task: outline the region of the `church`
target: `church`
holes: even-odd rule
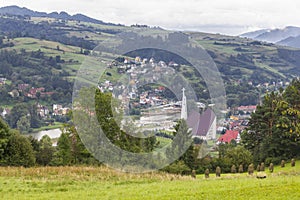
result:
[[[215,113],[209,108],[207,108],[201,115],[199,112],[193,111],[191,111],[188,115],[187,110],[187,102],[185,94],[185,89],[183,88],[182,102],[181,115],[181,119],[187,120],[187,124],[190,129],[191,129],[193,138],[197,137],[203,140],[214,140],[216,139],[217,125],[217,119]]]

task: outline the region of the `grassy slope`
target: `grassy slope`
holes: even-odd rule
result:
[[[206,49],[213,52],[217,55],[216,62],[229,65],[232,70],[240,69],[244,76],[250,77],[255,70],[245,68],[241,62],[238,66],[233,66],[229,59],[230,56],[236,56],[239,54],[253,56],[254,65],[267,77],[271,78],[275,75],[281,78],[285,78],[287,76],[281,70],[286,71],[296,66],[279,58],[280,63],[284,66],[271,66],[279,63],[275,63],[270,58],[278,58],[278,51],[277,53],[278,46],[271,46],[266,44],[258,45],[247,45],[253,41],[251,40],[237,37],[233,37],[215,34],[199,33],[188,33],[200,44]],[[41,49],[48,56],[54,56],[59,55],[66,61],[72,60],[74,61],[78,61],[78,63],[70,63],[64,65],[66,71],[71,74],[70,78],[73,79],[82,62],[83,62],[86,57],[78,53],[81,49],[78,47],[60,44],[60,43],[42,40],[30,38],[17,38],[13,40],[15,46],[9,49],[21,50],[22,48],[28,51],[34,51]],[[115,35],[102,32],[101,31],[109,30],[120,31],[131,30],[136,31],[141,30],[137,28],[101,25],[89,23],[79,23],[75,21],[68,21],[67,26],[63,28],[70,29],[68,36],[72,36],[83,37],[88,40],[99,42],[114,36]],[[56,20],[41,18],[31,18],[35,23],[47,20],[50,22],[54,22]],[[147,33],[151,34],[157,32],[162,33],[162,31],[158,29],[149,29]],[[93,27],[98,29],[92,32],[85,30],[88,27]],[[56,50],[57,46],[59,46],[60,50],[64,50],[64,52]],[[238,48],[244,49],[242,51],[236,50]],[[266,57],[261,58],[261,54]],[[61,27],[55,27],[59,29],[63,27]],[[216,41],[219,44],[215,44]],[[227,44],[225,45],[219,45],[221,44]],[[245,64],[250,64],[246,62]]]
[[[285,71],[294,67],[294,65],[283,60],[279,59],[280,63],[284,65],[284,67],[271,67],[270,65],[279,63],[272,61],[271,62],[271,58],[279,58],[278,53],[278,48],[296,50],[292,48],[267,44],[262,42],[262,45],[248,45],[254,40],[243,38],[228,36],[221,35],[217,34],[195,33],[190,33],[197,42],[202,45],[204,49],[212,51],[219,57],[214,60],[222,63],[227,63],[230,56],[236,56],[239,54],[249,55],[254,57],[254,65],[266,73],[267,76],[272,77],[267,73],[271,72],[277,75],[282,78],[286,78],[286,74],[284,74],[279,70],[284,70]],[[244,68],[241,64],[238,68],[242,70],[243,74],[250,76],[253,72],[253,70],[248,70]],[[262,55],[266,57],[262,59],[260,56]],[[243,51],[238,50],[240,47]],[[236,68],[231,66],[233,70]],[[226,45],[219,45],[221,44],[228,44]],[[216,41],[219,44],[215,44]]]
[[[45,53],[45,55],[50,57],[61,56],[61,59],[68,61],[71,59],[74,61],[78,61],[78,63],[66,64],[65,63],[66,70],[72,74],[76,74],[74,72],[78,70],[81,64],[84,60],[86,56],[82,55],[82,54],[77,53],[80,52],[80,48],[78,47],[67,45],[61,44],[61,43],[44,40],[41,40],[33,38],[16,38],[11,41],[16,45],[13,47],[7,48],[5,49],[11,50],[15,49],[13,50],[21,51],[19,50],[24,49],[28,52],[40,50]],[[57,50],[57,46],[59,46],[60,51]]]
[[[276,166],[274,174],[268,174],[268,179],[256,179],[255,176],[250,177],[246,174],[230,174],[222,175],[222,178],[216,178],[212,174],[210,179],[204,179],[203,175],[199,175],[195,180],[188,177],[182,177],[163,173],[137,174],[126,174],[113,171],[103,167],[56,167],[32,168],[28,169],[20,168],[0,168],[0,193],[1,199],[104,199],[219,199],[300,199],[299,189],[300,183],[300,166],[298,162],[295,168],[286,167],[282,169]]]

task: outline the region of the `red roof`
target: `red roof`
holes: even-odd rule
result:
[[[221,136],[218,140],[220,142],[229,143],[233,140],[236,140],[238,136],[239,132],[238,131],[228,130],[227,130],[225,134]]]

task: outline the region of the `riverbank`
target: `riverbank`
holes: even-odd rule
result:
[[[55,129],[59,129],[63,127],[63,123],[57,122],[56,121],[53,125],[45,126],[31,130],[33,131],[28,134],[30,134],[37,133],[42,131],[46,131]]]
[[[38,132],[26,134],[27,136],[31,136],[36,139],[38,140],[42,140],[41,139],[44,135],[48,135],[51,139],[56,139],[60,137],[62,133],[61,129],[57,128],[56,129],[46,130]]]

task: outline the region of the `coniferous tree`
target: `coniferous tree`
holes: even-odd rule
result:
[[[258,106],[256,112],[252,114],[249,123],[249,127],[241,135],[243,145],[253,154],[255,163],[258,163],[267,159],[268,158],[273,158],[276,160],[291,158],[300,155],[300,103],[300,80],[294,80],[285,90],[281,90],[278,92],[272,92],[265,95],[262,105]]]
[[[4,161],[5,155],[5,150],[6,150],[10,135],[11,135],[10,131],[8,126],[0,116],[0,165],[4,164],[5,160]]]

